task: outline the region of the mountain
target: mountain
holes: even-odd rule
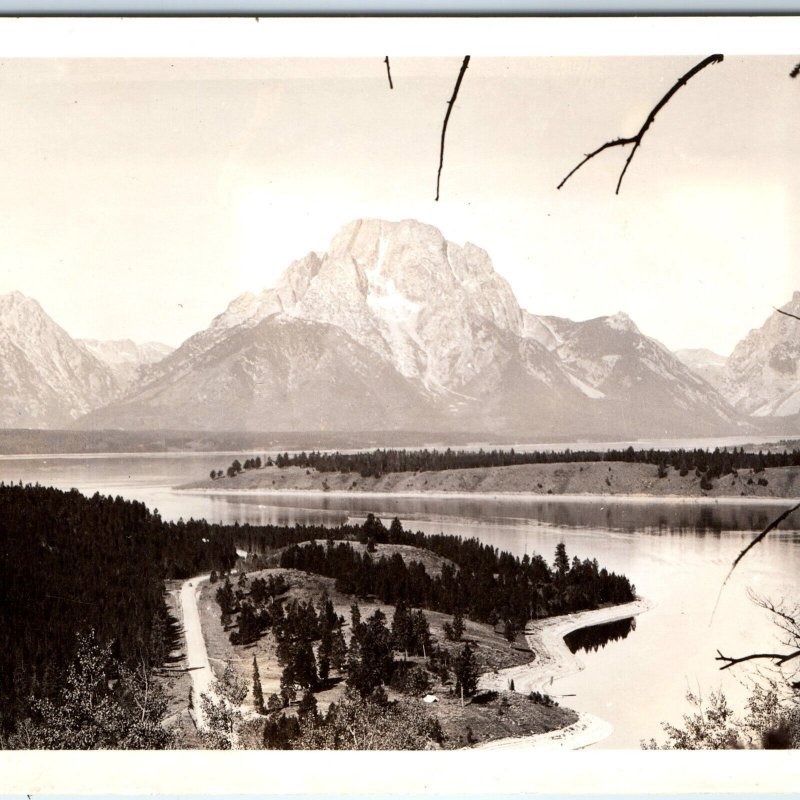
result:
[[[157,363],[144,367],[137,382],[123,398],[91,413],[80,424],[87,427],[282,430],[325,430],[406,429],[528,435],[664,435],[731,431],[737,424],[736,414],[717,393],[623,315],[580,322],[532,315],[521,309],[508,283],[495,271],[487,252],[474,245],[449,243],[436,228],[414,221],[359,220],[344,227],[324,254],[311,253],[290,265],[273,287],[237,297],[212,323]]]
[[[535,317],[526,313],[526,330],[554,353],[577,387],[598,403],[597,412],[607,414],[612,408],[621,415],[628,430],[687,430],[691,428],[708,431],[737,423],[737,415],[723,398],[665,347],[653,338],[645,336],[624,312],[580,322],[549,316]],[[612,419],[605,423],[613,427]]]
[[[0,295],[0,394],[0,427],[43,428],[65,426],[83,414],[113,398],[120,391],[116,380],[106,365],[73,339],[47,315],[36,301],[18,292]]]
[[[723,385],[727,358],[703,347],[695,349],[684,349],[675,351],[676,357],[687,367],[717,389]]]
[[[120,392],[124,390],[134,382],[142,366],[158,362],[175,349],[168,345],[156,342],[147,342],[140,345],[129,339],[102,341],[90,339],[82,339],[76,341],[110,369],[119,387]]]
[[[800,414],[800,321],[774,311],[761,328],[752,330],[734,349],[726,364],[724,377],[720,388],[725,397],[741,412],[758,417],[785,417]],[[800,292],[795,291],[790,301],[781,308],[786,312],[800,317]]]

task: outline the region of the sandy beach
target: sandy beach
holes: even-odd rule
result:
[[[479,690],[507,690],[513,679],[515,691],[525,694],[535,691],[553,695],[552,682],[585,668],[580,659],[571,653],[564,640],[566,635],[580,628],[619,621],[643,613],[652,608],[652,603],[643,598],[626,604],[535,621],[526,628],[525,635],[530,648],[536,653],[536,659],[531,663],[484,674],[479,679]],[[484,744],[482,748],[497,749],[582,749],[605,739],[613,732],[613,725],[592,714],[579,714],[579,720],[567,728],[545,734],[503,739]]]

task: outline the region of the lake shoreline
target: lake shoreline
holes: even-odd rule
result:
[[[643,494],[546,494],[517,491],[498,492],[412,491],[375,491],[355,490],[351,491],[308,489],[218,489],[192,488],[185,485],[171,488],[174,493],[205,496],[232,496],[243,495],[257,497],[303,496],[316,497],[344,497],[363,498],[367,497],[417,499],[443,499],[532,500],[594,504],[598,503],[619,504],[643,504],[660,503],[672,505],[738,505],[743,504],[785,506],[793,500],[795,496],[780,497],[770,496],[733,496],[729,495],[711,496],[661,495]]]
[[[535,660],[527,664],[483,674],[479,680],[479,690],[506,691],[513,679],[515,692],[525,694],[536,692],[551,694],[553,682],[581,671],[586,665],[567,647],[564,636],[586,627],[606,624],[634,617],[651,610],[656,604],[644,598],[639,598],[633,602],[533,621],[526,627],[525,636],[529,646],[536,655]],[[507,738],[483,744],[479,749],[583,749],[599,742],[611,735],[615,729],[612,724],[592,714],[577,712],[580,718],[570,726],[550,733]]]

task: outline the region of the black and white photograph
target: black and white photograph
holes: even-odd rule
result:
[[[697,35],[681,48],[608,44],[594,49],[583,35],[554,48],[466,48],[453,35],[440,50],[377,37],[350,55],[328,46],[349,21],[320,23],[247,20],[255,35],[279,30],[282,47],[204,55],[176,42],[176,54],[93,51],[58,46],[0,60],[0,748],[7,751],[469,751],[476,766],[499,750],[520,762],[566,751],[792,750],[800,741],[800,51],[722,47],[714,35]],[[15,22],[0,19],[0,41],[14,39]]]

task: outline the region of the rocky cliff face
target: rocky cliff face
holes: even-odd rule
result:
[[[737,417],[727,404],[662,346],[642,334],[624,314],[582,322],[531,315],[521,309],[508,283],[495,272],[488,255],[480,247],[449,243],[436,228],[413,221],[357,220],[341,230],[324,254],[311,253],[290,265],[273,288],[239,296],[206,328],[142,374],[141,380],[124,399],[90,415],[84,424],[100,426],[238,429],[367,429],[468,430],[525,435],[702,433],[732,429]]]
[[[0,425],[7,427],[53,428],[65,426],[92,409],[109,401],[118,393],[119,387],[109,369],[85,348],[75,341],[47,315],[36,301],[17,292],[0,296]]]
[[[784,417],[800,414],[800,321],[774,311],[762,327],[751,331],[736,347],[727,361],[720,390],[739,411],[759,417],[769,416]],[[794,292],[793,299],[782,307],[783,311],[800,316],[800,292]]]

